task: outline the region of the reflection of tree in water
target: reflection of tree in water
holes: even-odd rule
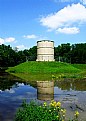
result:
[[[25,82],[25,80],[23,80],[17,77],[4,72],[0,72],[0,90],[5,91],[3,90],[12,88],[12,86],[16,88],[19,86],[19,83],[23,83],[25,85],[29,84],[31,86],[36,87],[36,81],[29,81],[28,79],[28,82]]]
[[[63,90],[72,90],[70,89],[74,90],[81,91],[86,91],[86,79],[81,79],[83,80],[78,79],[80,80],[76,79],[78,80],[70,79],[65,79],[61,81],[56,81],[55,85],[62,89]]]
[[[23,82],[21,80],[16,77],[13,76],[8,74],[9,73],[0,73],[0,90],[5,91],[3,90],[12,88],[13,84],[16,88],[18,85],[16,82]]]

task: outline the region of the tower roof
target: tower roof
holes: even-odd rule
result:
[[[39,42],[43,42],[44,41],[44,42],[48,41],[49,42],[53,42],[55,41],[46,40],[40,40],[42,41],[37,41],[37,44]]]

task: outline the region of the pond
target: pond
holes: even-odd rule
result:
[[[37,101],[42,102],[44,101],[37,99],[38,97],[37,93],[37,89],[36,85],[32,83],[32,84],[28,82],[29,83],[26,83],[20,79],[11,75],[10,75],[7,73],[1,73],[0,71],[0,121],[13,121],[17,108],[21,105],[23,100],[26,99],[27,102],[31,102],[29,101],[33,100]],[[57,81],[55,82],[54,91],[54,100],[59,101],[61,102],[62,106],[63,107],[67,109],[67,117],[71,117],[70,118],[74,115],[74,111],[77,110],[80,112],[79,120],[82,121],[86,121],[86,79],[82,80],[73,80],[65,79],[61,81]]]

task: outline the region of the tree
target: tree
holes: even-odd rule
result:
[[[31,61],[35,61],[37,58],[37,46],[33,46],[33,47],[29,49],[28,54],[29,55],[28,60]]]

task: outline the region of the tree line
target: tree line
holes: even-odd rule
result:
[[[7,46],[3,44],[1,45],[0,46],[0,67],[10,67],[15,66],[26,61],[32,61],[36,60],[37,55],[36,50],[37,52],[37,47],[35,46],[31,48],[28,50],[25,49],[25,50],[18,51],[17,48],[13,49],[12,50],[12,46],[11,48],[10,45]]]
[[[62,44],[57,47],[55,47],[54,56],[55,54],[55,60],[69,63],[74,64],[74,63],[79,64],[85,64],[86,62],[86,43],[76,44],[69,45],[71,44],[69,43],[65,44]]]
[[[9,44],[8,46],[3,44],[1,45],[0,46],[0,67],[8,67],[17,65],[26,61],[35,61],[37,57],[37,46],[33,46],[32,48],[19,51],[18,52],[17,48],[13,49],[12,48]],[[86,43],[76,44],[72,44],[72,45],[69,43],[65,44],[62,44],[57,47],[54,47],[54,56],[55,60],[61,62],[65,62],[73,64],[75,63],[80,64],[85,64],[86,62]]]

